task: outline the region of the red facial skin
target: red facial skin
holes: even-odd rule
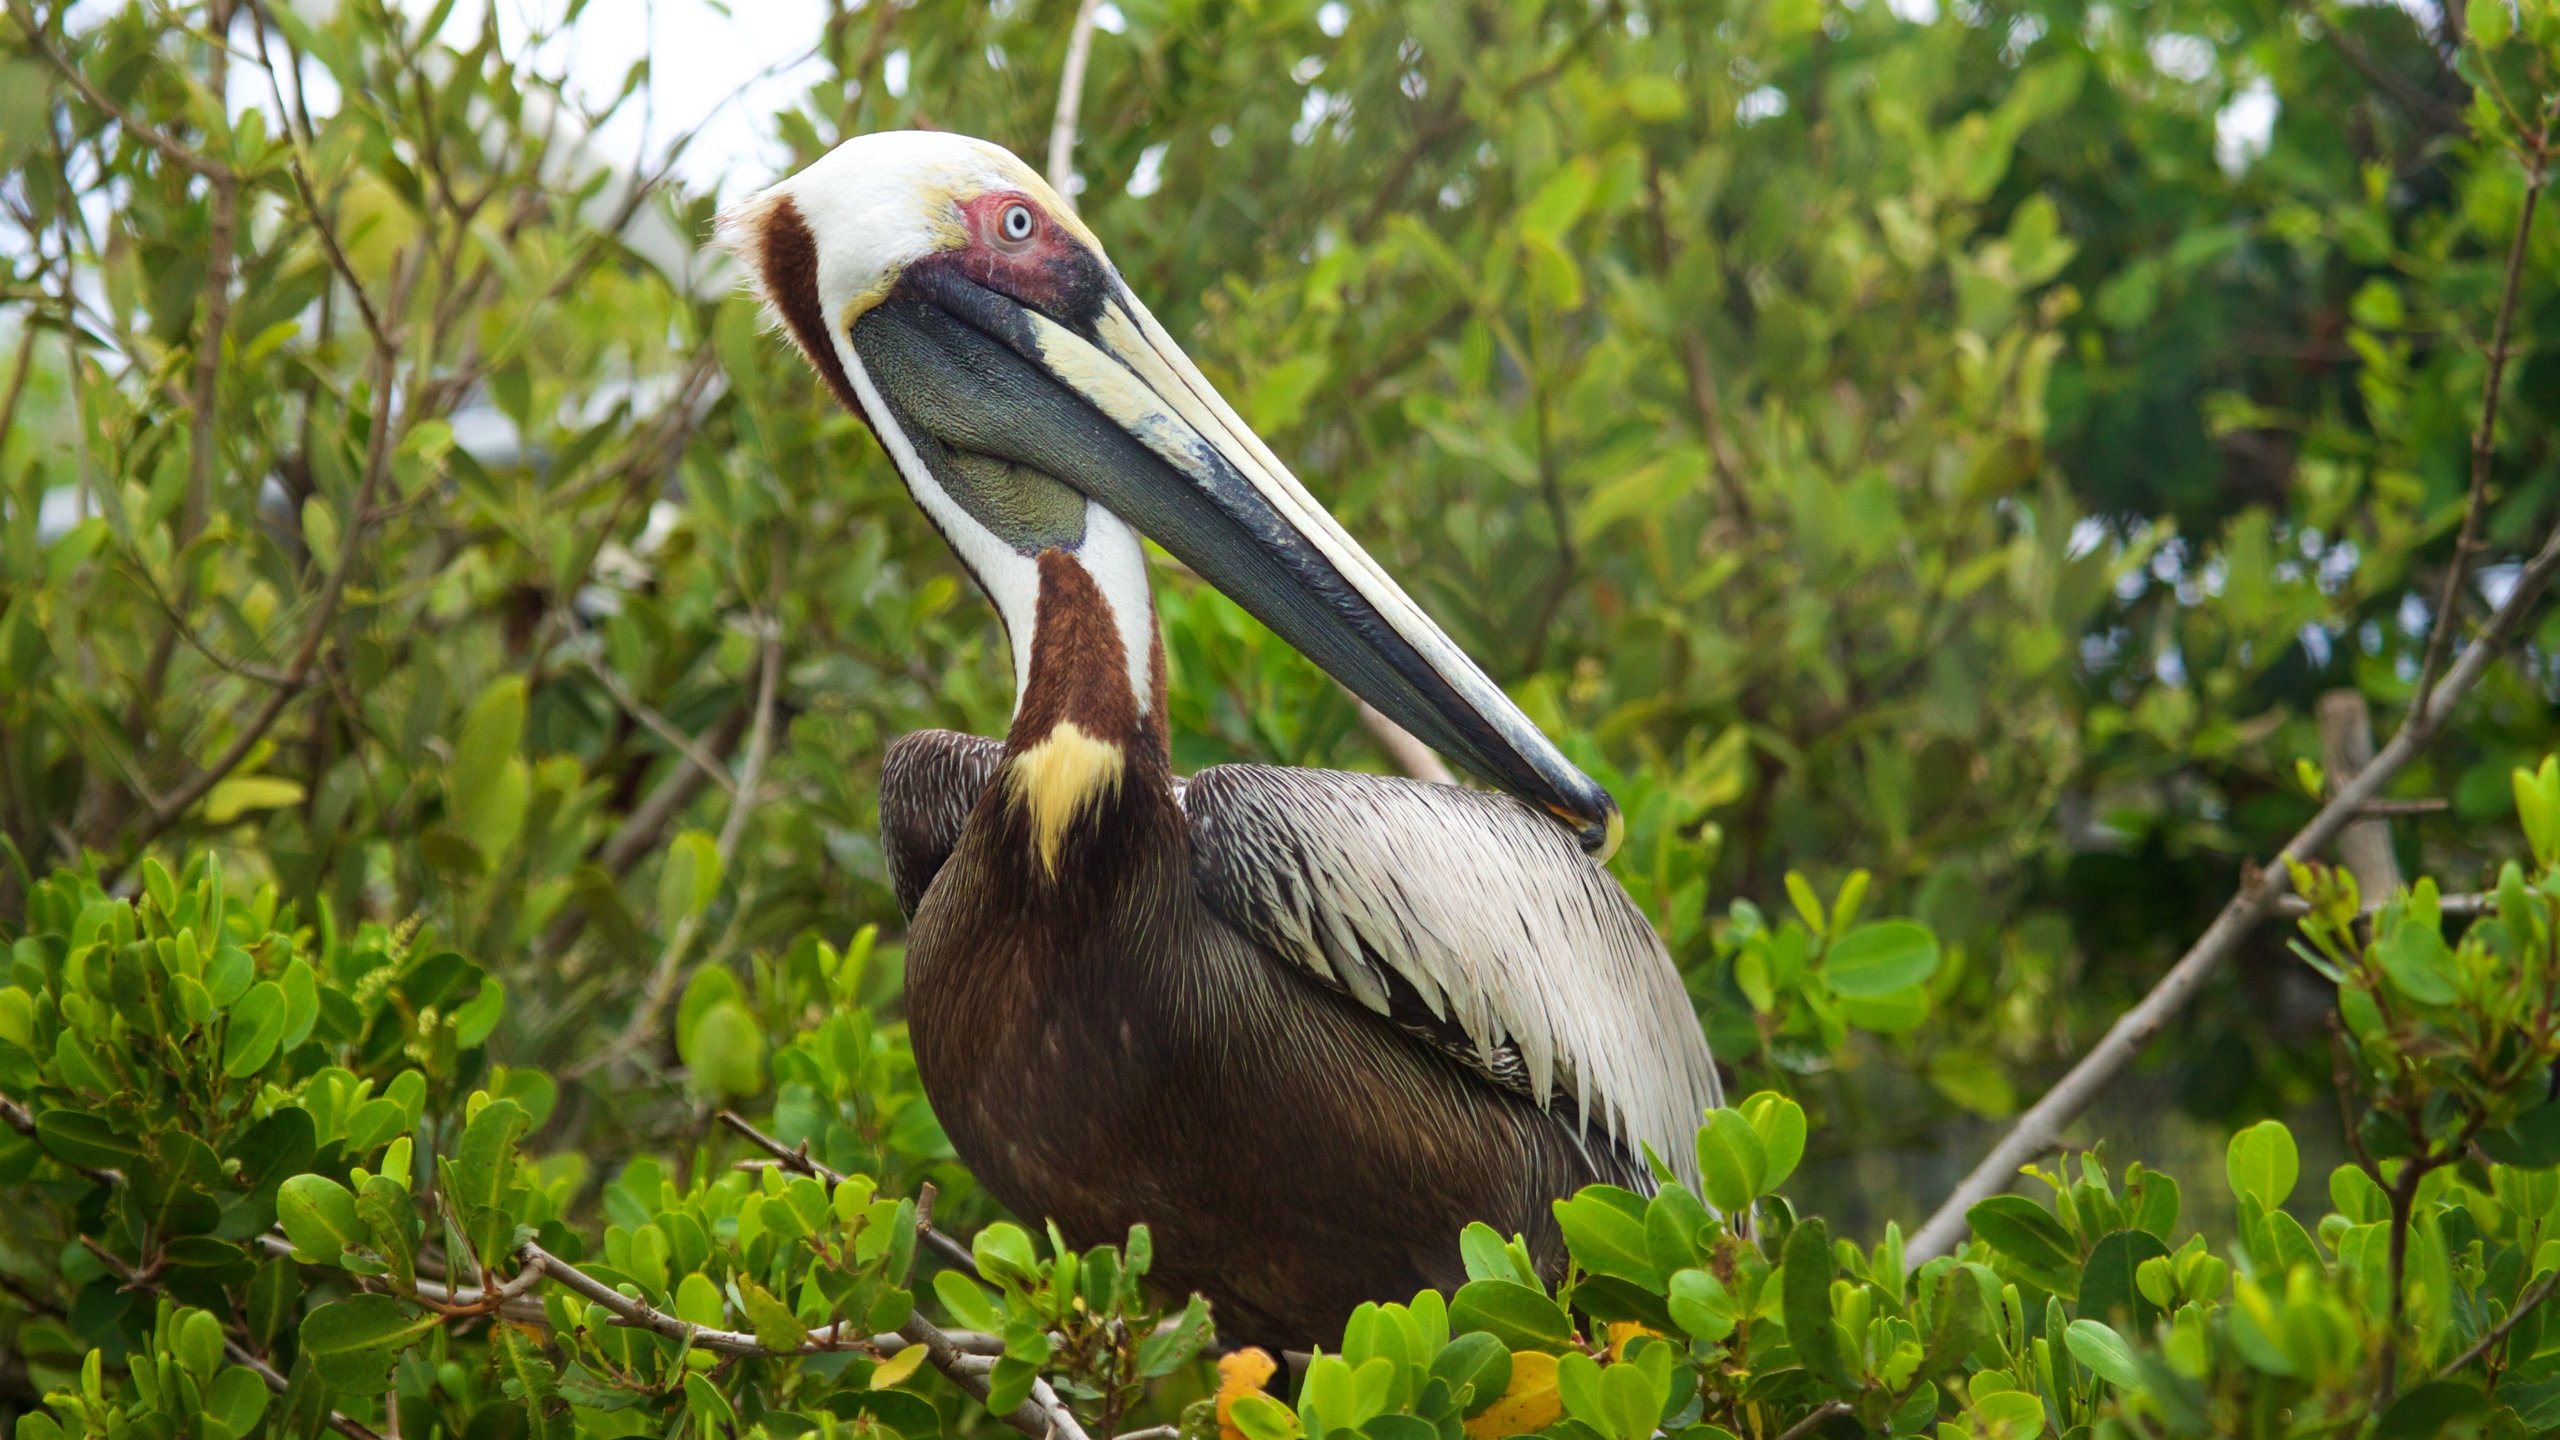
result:
[[[959,203],[971,237],[968,247],[936,257],[933,262],[952,267],[965,278],[1059,319],[1079,309],[1080,290],[1088,287],[1097,268],[1089,253],[1035,201],[1020,192],[991,192]],[[1031,234],[1021,242],[1007,238],[1002,227],[1006,211],[1018,204],[1032,216]]]

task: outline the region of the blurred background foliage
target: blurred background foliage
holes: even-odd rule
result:
[[[2314,807],[2295,762],[2318,755],[2317,697],[2358,690],[2387,725],[2412,690],[2462,508],[2487,335],[2524,192],[2523,168],[2479,126],[2499,101],[2455,11],[2299,0],[1986,3],[1115,0],[1082,97],[1078,203],[1134,288],[1377,557],[1621,799],[1631,827],[1616,869],[1674,945],[1736,1092],[1783,1090],[1813,1116],[1798,1202],[1859,1235],[1935,1202],[2003,1116],[2082,1049]],[[951,1224],[988,1215],[917,1099],[896,1021],[898,922],[874,832],[882,747],[927,725],[1000,732],[1011,698],[1003,635],[870,441],[699,249],[717,198],[587,138],[657,83],[642,66],[615,97],[570,92],[544,57],[641,7],[571,4],[537,45],[446,3],[8,3],[0,56],[0,828],[0,932],[47,868],[80,861],[129,892],[145,858],[211,852],[244,894],[270,881],[327,935],[406,926],[480,961],[511,999],[490,1059],[559,1078],[543,1141],[604,1176],[702,1133],[718,1103],[754,1104],[844,1168],[941,1185]],[[797,165],[854,132],[932,125],[1045,151],[1073,0],[868,0],[809,33],[815,80],[772,124]],[[2274,1112],[2328,1116],[2327,988],[2298,971],[2273,925],[2091,1123],[2126,1158]],[[1347,697],[1225,601],[1163,566],[1178,761],[1388,767]],[[2507,773],[2560,741],[2560,622],[2544,622],[2394,792],[2446,807],[2392,824],[2403,864],[2463,888],[2515,845]],[[2560,508],[2560,351],[2560,225],[2531,236],[2472,619]],[[1819,934],[1845,908],[1921,921],[1932,956],[1860,1007],[1747,957]],[[878,926],[856,1044],[818,1070],[767,1049],[808,1021],[789,956]],[[725,176],[729,199],[782,171]]]

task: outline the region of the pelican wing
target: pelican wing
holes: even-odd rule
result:
[[[883,844],[889,873],[902,913],[911,920],[934,879],[959,842],[966,820],[997,772],[1004,749],[1000,741],[938,729],[902,736],[889,746],[883,762],[880,811]]]
[[[1193,776],[1182,801],[1194,831],[1194,867],[1205,899],[1220,916],[1269,950],[1431,1042],[1464,1054],[1485,1077],[1517,1090],[1587,1133],[1593,1122],[1632,1155],[1642,1142],[1695,1184],[1694,1129],[1721,1095],[1710,1055],[1681,981],[1659,938],[1624,890],[1577,847],[1569,831],[1510,796],[1364,774],[1229,764]]]

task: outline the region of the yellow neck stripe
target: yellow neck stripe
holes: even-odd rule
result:
[[[1006,778],[1010,796],[1024,807],[1032,823],[1035,847],[1046,873],[1057,874],[1057,856],[1066,831],[1081,811],[1117,792],[1126,764],[1125,750],[1117,743],[1095,738],[1072,721],[1061,721],[1041,740],[1022,751],[1008,766]]]

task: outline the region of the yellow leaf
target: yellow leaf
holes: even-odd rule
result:
[[[900,1384],[916,1372],[926,1355],[926,1347],[921,1344],[911,1344],[879,1364],[875,1369],[868,1383],[868,1388],[876,1391],[890,1388]]]
[[[1502,1440],[1508,1436],[1529,1434],[1547,1427],[1562,1415],[1562,1404],[1556,1382],[1557,1357],[1543,1352],[1514,1352],[1511,1382],[1500,1400],[1464,1424],[1468,1440]]]
[[[248,811],[280,808],[301,803],[305,796],[305,788],[298,781],[268,776],[231,777],[215,785],[205,798],[205,817],[207,824],[226,825]]]
[[[1261,1393],[1264,1385],[1277,1371],[1276,1363],[1266,1352],[1256,1347],[1245,1347],[1221,1357],[1216,1363],[1220,1378],[1216,1393],[1216,1412],[1221,1440],[1247,1440],[1231,1419],[1231,1410],[1236,1401],[1249,1395]]]
[[[1611,1322],[1607,1331],[1609,1339],[1608,1353],[1612,1361],[1624,1360],[1627,1346],[1638,1336],[1654,1336],[1660,1339],[1660,1333],[1636,1321]]]

